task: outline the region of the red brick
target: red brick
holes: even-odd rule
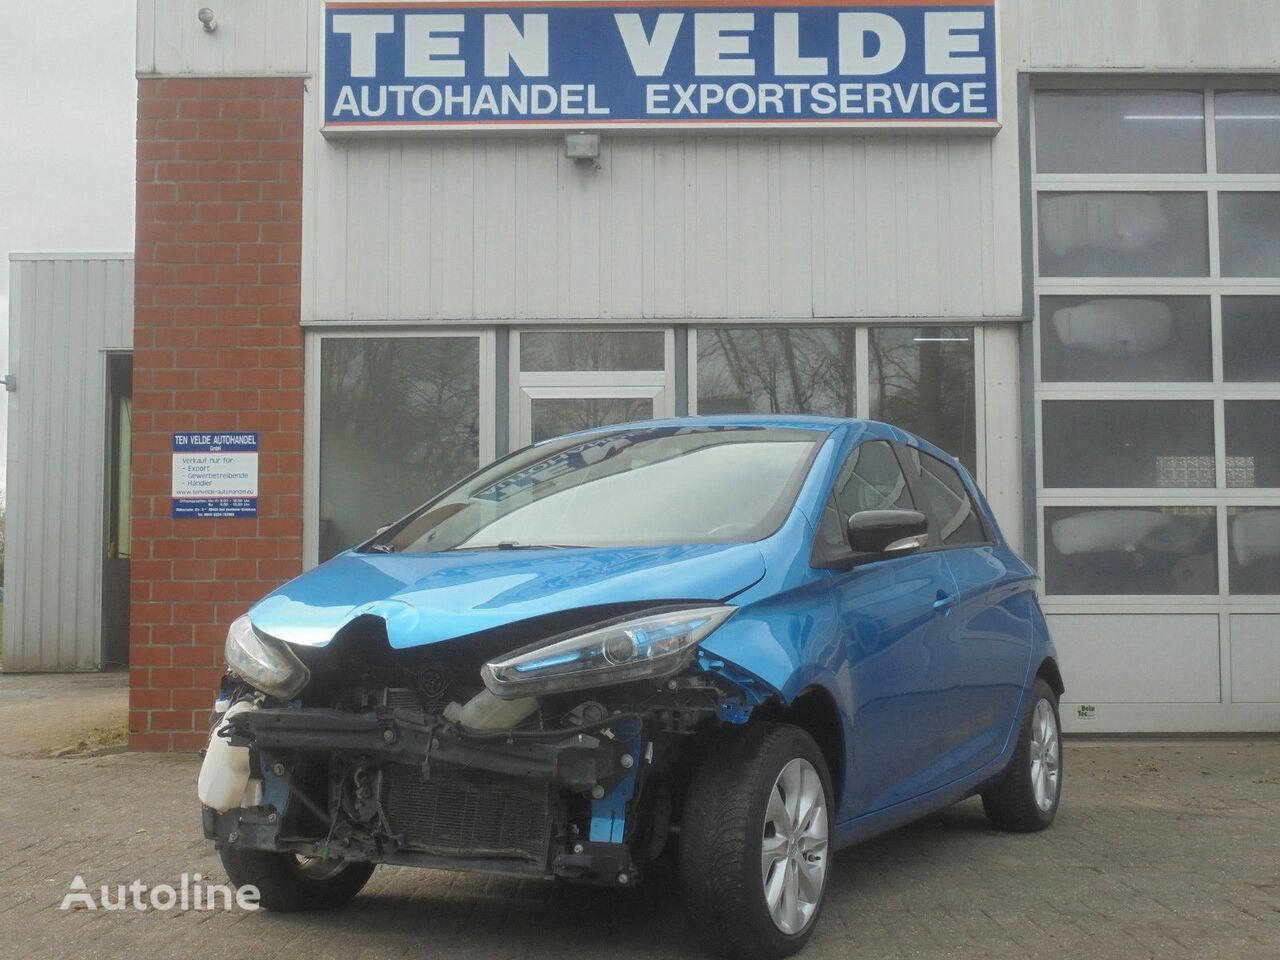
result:
[[[209,733],[203,728],[207,718],[208,710],[193,712],[193,725],[195,729],[191,732],[174,732],[170,738],[169,749],[176,752],[196,752],[205,747],[209,739]]]
[[[200,92],[200,81],[196,79],[164,79],[160,80],[139,81],[139,95],[140,99],[145,95],[151,98],[186,98],[198,96]]]
[[[222,673],[221,654],[227,623],[282,580],[297,574],[301,559],[302,333],[299,325],[301,234],[302,80],[221,79],[139,80],[137,239],[135,252],[134,511],[131,744],[135,750],[196,749],[204,744],[208,705]],[[173,521],[169,515],[170,434],[175,430],[255,430],[262,434],[260,517],[254,519]]]
[[[176,730],[189,731],[195,728],[193,711],[153,711],[150,715],[150,730]]]
[[[199,689],[175,690],[172,694],[172,705],[174,709],[185,709],[193,711],[196,716],[206,715],[210,712],[214,698],[213,692],[209,690]]]
[[[150,670],[150,683],[155,687],[174,689],[181,688],[191,688],[193,677],[191,668],[166,667],[157,667]]]
[[[134,689],[130,691],[129,702],[130,708],[141,710],[168,709],[171,705],[173,692],[166,689]]]
[[[204,120],[199,122],[198,129],[198,135],[200,139],[214,141],[232,140],[240,138],[239,124],[234,121],[218,120]]]
[[[129,749],[134,751],[147,752],[153,752],[166,751],[170,749],[169,737],[165,734],[137,732],[131,731],[129,738]]]
[[[222,651],[206,645],[195,645],[173,648],[173,666],[205,667],[214,665],[221,662]],[[174,691],[175,707],[186,706],[194,707],[202,705],[199,703],[182,704],[176,701],[180,691]],[[204,695],[204,704],[206,708],[211,696],[207,691]]]
[[[158,120],[176,118],[178,114],[178,102],[172,99],[158,98],[140,99],[138,105],[138,120]]]
[[[139,666],[169,667],[172,662],[172,647],[164,646],[140,645],[130,650],[130,665]]]
[[[221,102],[221,116],[226,119],[255,119],[261,117],[263,110],[263,106],[260,100],[251,98],[246,90],[246,98],[227,100]]]

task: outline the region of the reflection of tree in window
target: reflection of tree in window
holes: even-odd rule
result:
[[[533,331],[520,334],[520,366],[523,371],[620,371],[663,370],[665,366],[664,348],[665,336],[661,331]]]
[[[966,327],[880,327],[869,330],[870,417],[896,424],[934,442],[973,470],[976,460],[973,329]]]
[[[549,399],[539,398],[531,401],[532,420],[531,439],[536,442],[587,429],[654,418],[653,400],[647,398],[563,398]]]
[[[849,417],[855,416],[854,331],[850,328],[795,327],[791,328],[765,328],[703,329],[698,332],[698,411],[703,414],[732,413],[789,413]]]
[[[392,521],[477,467],[479,454],[478,340],[460,338],[398,338],[324,339],[321,364],[320,551],[322,559],[369,537],[379,525]]]

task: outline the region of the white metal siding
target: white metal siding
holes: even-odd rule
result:
[[[137,70],[139,75],[180,76],[257,76],[305,74],[307,70],[307,36],[313,21],[310,0],[220,0],[212,4],[195,0],[137,0]],[[196,16],[202,6],[212,6],[218,29],[208,34]]]
[[[1272,0],[1014,0],[1001,0],[1017,17],[1018,67],[1030,71],[1083,70],[1166,71],[1185,72],[1275,70],[1280,66],[1280,4]]]
[[[131,349],[133,320],[133,262],[126,254],[52,260],[11,257],[9,372],[16,374],[18,391],[8,395],[7,497],[3,666],[5,670],[90,669],[97,666],[100,628],[106,349]]]
[[[997,135],[888,133],[760,136],[602,135],[600,169],[563,158],[563,137],[534,134],[504,139],[441,134],[328,141],[320,133],[319,81],[309,84],[304,169],[303,321],[754,318],[1017,317],[1022,306],[1015,44],[1005,43],[1001,68],[1002,129]],[[320,74],[322,3],[312,0],[311,72]],[[1010,30],[1008,2],[1000,6],[1001,32]]]
[[[604,137],[600,169],[564,159],[561,137],[325,141],[313,126],[307,132],[305,320],[911,317],[966,318],[1021,314],[1016,133],[1008,130],[995,139],[970,136]]]

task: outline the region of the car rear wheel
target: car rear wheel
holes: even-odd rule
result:
[[[820,749],[808,733],[791,725],[760,723],[735,732],[714,743],[695,774],[686,797],[680,840],[680,875],[684,904],[692,927],[712,952],[742,960],[774,960],[798,952],[811,936],[825,898],[831,851],[831,832],[834,814],[830,777]]]
[[[1025,832],[1043,830],[1053,822],[1059,805],[1063,775],[1063,760],[1057,695],[1043,679],[1036,680],[1020,730],[1012,764],[1002,780],[982,794],[984,810],[994,825],[1005,830]]]
[[[219,853],[229,878],[235,886],[253,885],[260,893],[259,904],[266,909],[283,912],[317,911],[331,909],[344,905],[357,895],[374,872],[374,864],[300,856],[292,854],[224,847]]]

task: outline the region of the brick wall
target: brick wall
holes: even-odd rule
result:
[[[299,323],[302,155],[302,80],[243,79],[142,79],[138,91],[137,195],[133,444],[133,523],[129,743],[138,750],[191,750],[203,745],[212,696],[221,673],[226,626],[265,593],[298,572],[301,567],[303,351]],[[171,433],[192,430],[260,432],[260,499],[257,519],[171,520]]]

